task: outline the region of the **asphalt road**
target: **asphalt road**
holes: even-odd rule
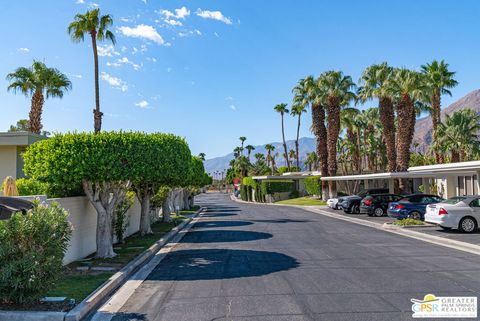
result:
[[[194,227],[136,290],[112,320],[126,320],[172,321],[233,320],[297,321],[306,320],[390,321],[411,319],[411,298],[422,299],[425,294],[432,293],[438,296],[480,296],[480,256],[442,247],[294,208],[233,203],[226,195],[208,194],[198,197],[198,202],[209,208]]]

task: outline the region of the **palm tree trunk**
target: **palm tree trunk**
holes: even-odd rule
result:
[[[336,176],[337,172],[337,143],[340,131],[340,109],[338,99],[335,97],[328,97],[328,119],[327,140],[328,162],[328,172],[329,176]],[[336,197],[337,195],[336,185],[336,181],[329,181],[329,194],[331,198]]]
[[[95,108],[93,112],[94,116],[94,132],[98,134],[101,130],[103,113],[100,110],[99,86],[99,77],[98,56],[96,38],[96,31],[91,32],[93,53],[94,55],[94,59],[95,81]]]
[[[325,124],[325,110],[323,106],[319,105],[312,105],[312,130],[316,138],[316,151],[318,158],[321,176],[324,177],[328,176],[328,163],[327,140],[327,132]],[[328,188],[327,184],[322,183],[322,200],[328,200]]]
[[[283,112],[281,116],[282,128],[282,133],[283,145],[285,154],[285,158],[287,165],[289,172],[290,170],[290,164],[288,156],[287,148],[285,139],[284,130],[284,117]]]
[[[44,102],[44,98],[43,94],[41,90],[35,90],[31,100],[31,109],[29,115],[29,130],[31,133],[40,134],[42,129],[41,118],[43,107]]]
[[[437,89],[437,91],[435,91],[431,98],[432,109],[431,113],[432,121],[432,131],[433,129],[432,136],[433,142],[435,142],[438,138],[438,132],[437,134],[438,127],[439,123],[440,125],[441,101],[440,93]],[[438,151],[435,151],[435,157],[437,164],[443,163],[444,161],[443,155]]]
[[[396,133],[395,125],[395,121],[394,108],[392,100],[388,97],[380,97],[379,104],[379,116],[383,129],[383,134],[385,141],[386,146],[387,162],[387,169],[390,173],[396,171],[396,156],[395,131]]]
[[[295,146],[296,148],[296,165],[298,169],[300,169],[299,156],[299,134],[301,122],[301,115],[299,112],[298,118],[297,133]]]
[[[401,124],[398,128],[397,133],[397,151],[398,149],[397,158],[397,170],[402,172],[408,170],[410,155],[410,148],[413,138],[416,114],[413,103],[408,95],[404,95],[399,102],[397,106],[397,111],[398,123]],[[399,188],[402,193],[406,191],[406,180],[400,178],[399,183]]]

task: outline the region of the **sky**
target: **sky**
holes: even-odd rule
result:
[[[247,144],[258,145],[281,140],[280,116],[272,110],[277,103],[292,103],[292,89],[298,80],[308,75],[317,75],[326,70],[341,70],[357,81],[366,66],[386,61],[391,65],[416,69],[434,59],[446,59],[460,84],[452,90],[452,97],[442,97],[444,106],[479,88],[480,62],[480,1],[473,0],[373,1],[241,0],[164,1],[156,0],[17,0],[2,2],[0,36],[3,44],[0,53],[0,131],[5,131],[18,120],[28,118],[30,99],[7,91],[8,83],[4,76],[21,66],[29,66],[35,58],[67,74],[74,87],[61,99],[50,99],[45,102],[43,117],[44,129],[51,132],[92,131],[94,100],[93,55],[89,38],[83,43],[73,43],[66,30],[74,15],[98,6],[103,14],[112,14],[114,21],[113,30],[117,39],[116,46],[99,42],[101,108],[104,113],[103,130],[126,130],[173,133],[185,138],[194,154],[203,152],[210,158],[227,154],[239,143],[238,137],[247,136]],[[297,120],[288,115],[286,122],[286,139],[295,139]],[[311,116],[309,112],[302,119],[301,136],[310,136]],[[372,102],[363,107],[376,106]]]

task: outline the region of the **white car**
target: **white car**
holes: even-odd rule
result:
[[[472,196],[465,196],[453,197],[439,203],[428,205],[426,209],[425,218],[425,222],[435,224],[445,229],[458,229],[463,232],[470,233],[477,231],[480,220],[480,195],[476,195]]]
[[[328,207],[336,210],[340,208],[339,199],[337,198],[332,198],[327,200],[327,205]]]

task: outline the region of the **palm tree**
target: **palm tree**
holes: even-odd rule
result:
[[[251,145],[248,145],[244,148],[247,150],[248,154],[248,158],[250,161],[250,156],[252,151],[255,150],[255,147]]]
[[[270,144],[266,144],[265,147],[265,148],[267,152],[266,158],[267,162],[267,166],[271,165],[270,164],[272,151],[273,152],[275,150],[275,146],[274,146]]]
[[[388,171],[392,172],[396,171],[396,163],[395,124],[395,119],[393,99],[391,91],[389,89],[389,82],[392,76],[393,68],[389,66],[388,66],[386,62],[378,65],[373,65],[365,69],[360,79],[361,85],[358,92],[360,99],[364,102],[370,99],[378,99],[378,105],[380,121],[383,128],[383,132],[386,148],[386,153],[388,164]]]
[[[289,156],[291,164],[293,164],[296,157],[296,151],[293,149],[292,148],[289,152],[288,156]],[[296,167],[299,168],[299,166]]]
[[[301,122],[301,117],[302,113],[306,112],[306,104],[294,104],[291,109],[291,115],[294,116],[298,116],[297,131],[295,144],[296,156],[295,154],[296,161],[296,165],[299,169],[300,168],[299,155],[299,138]]]
[[[451,96],[449,89],[455,87],[458,83],[454,78],[455,73],[448,70],[449,65],[442,60],[439,62],[434,59],[431,63],[421,66],[422,72],[425,76],[424,79],[428,95],[428,100],[431,106],[431,113],[433,133],[433,140],[436,140],[438,134],[437,129],[441,121],[440,117],[441,109],[441,95],[444,94]],[[443,161],[441,153],[435,151],[435,156],[437,163],[442,163]]]
[[[235,147],[233,151],[235,159],[239,157],[241,155],[242,149],[241,147]]]
[[[245,136],[240,136],[242,137],[239,137],[239,139],[241,142],[241,147],[243,151],[244,143],[247,139]]]
[[[97,40],[99,41],[110,40],[114,45],[116,42],[114,34],[108,28],[113,25],[113,18],[109,15],[100,16],[100,9],[97,8],[86,12],[85,14],[78,14],[74,16],[74,21],[69,24],[68,28],[68,32],[70,35],[73,42],[83,42],[85,34],[89,34],[91,37],[94,59],[95,81],[95,110],[93,111],[94,115],[94,127],[95,133],[99,133],[101,131],[102,119],[103,114],[100,110],[99,83],[99,70],[98,63]]]
[[[438,153],[450,153],[451,157],[451,162],[457,162],[470,160],[474,157],[477,157],[479,153],[479,147],[478,132],[480,129],[480,115],[475,111],[471,109],[464,109],[455,112],[450,115],[446,115],[444,124],[440,123],[438,128],[438,134],[439,134],[434,142],[435,151]]]
[[[205,161],[206,154],[202,152],[200,153],[199,153],[198,157],[203,161]]]
[[[351,155],[351,163],[353,171],[357,173],[360,173],[362,169],[361,159],[360,144],[362,124],[361,118],[359,117],[360,113],[359,109],[351,108],[346,108],[341,111],[340,116],[340,123],[342,128],[345,129],[345,137],[348,139],[342,145],[350,148],[347,148]]]
[[[325,122],[325,104],[318,85],[318,79],[316,80],[310,75],[305,78],[300,80],[293,90],[294,94],[294,102],[299,104],[310,105],[312,112],[312,123],[311,130],[316,138],[316,153],[318,157],[319,164],[321,175],[322,177],[328,176],[328,163],[327,140],[327,132]],[[328,196],[328,188],[327,184],[322,184],[322,200],[327,200]]]
[[[255,153],[254,157],[258,163],[258,161],[264,161],[265,159],[265,155],[261,153]]]
[[[340,132],[340,114],[341,108],[348,105],[350,101],[356,98],[355,94],[353,90],[355,86],[350,76],[346,76],[340,71],[328,71],[319,76],[319,87],[321,95],[327,106],[327,121],[328,125],[327,132],[328,169],[329,176],[336,176],[337,172],[337,143]],[[329,193],[330,197],[337,197],[336,181],[329,181]]]
[[[248,172],[250,168],[251,165],[248,159],[244,156],[239,156],[235,161],[235,168],[240,172],[241,176],[242,177],[246,177],[248,176]]]
[[[287,104],[283,103],[282,103],[275,106],[274,109],[276,112],[280,113],[281,117],[282,133],[283,144],[284,150],[284,154],[286,155],[288,154],[287,149],[285,138],[284,129],[284,115],[289,113],[289,111],[287,108]],[[290,163],[288,157],[286,157],[286,164],[289,170],[290,170]]]
[[[318,157],[316,153],[314,152],[310,152],[309,154],[308,152],[305,161],[305,165],[308,166],[308,171],[312,171],[312,169],[316,169],[318,166]]]
[[[397,171],[406,171],[409,165],[410,149],[413,139],[416,120],[415,102],[422,99],[424,88],[423,76],[420,73],[404,68],[395,69],[389,85],[392,96],[396,97],[397,125],[397,135],[396,139],[397,151]],[[406,185],[406,180],[399,179],[399,187],[401,192],[405,192]]]
[[[29,123],[28,127],[30,132],[37,134],[41,134],[42,126],[41,119],[45,98],[63,97],[64,93],[71,89],[71,83],[69,79],[57,69],[53,68],[49,68],[42,62],[34,60],[32,67],[22,67],[18,68],[13,72],[8,74],[7,78],[10,82],[7,90],[13,90],[14,93],[20,92],[26,96],[31,98],[31,107],[29,115]]]

